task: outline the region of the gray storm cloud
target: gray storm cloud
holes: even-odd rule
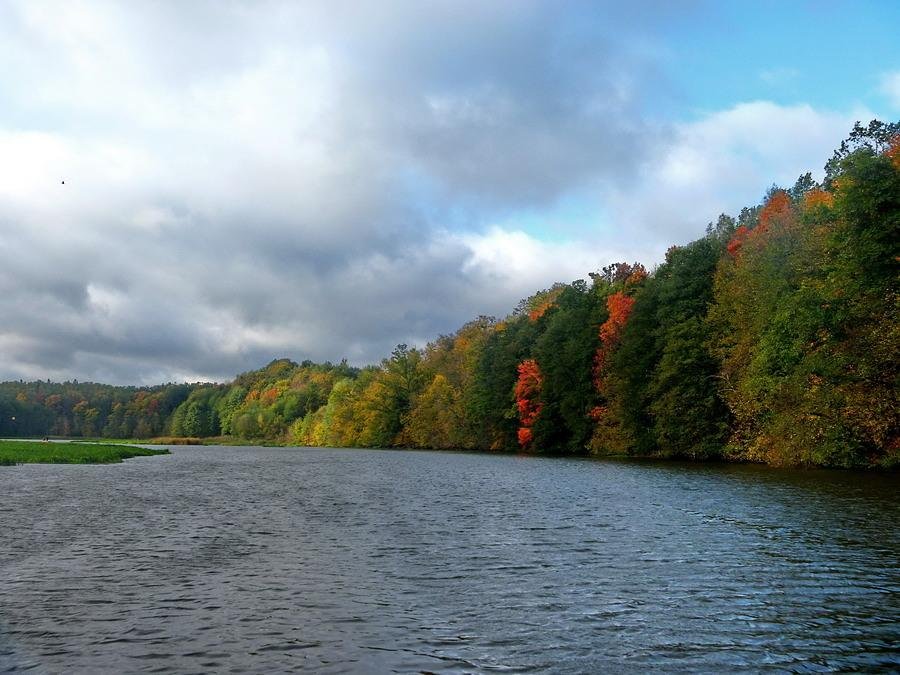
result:
[[[641,47],[643,36],[665,18],[666,4],[621,9],[612,3],[447,2],[443,3],[48,3],[4,2],[0,11],[0,378],[75,378],[124,383],[227,378],[278,356],[375,362],[400,341],[424,342],[480,313],[505,313],[519,298],[558,280],[569,281],[617,258],[659,254],[668,238],[647,223],[672,211],[645,188],[648,159],[674,137],[644,122],[640,101],[660,83],[656,65]],[[495,226],[524,212],[543,214],[579,191],[609,198],[629,235],[618,249],[616,231],[590,242],[535,238]],[[641,196],[645,220],[628,222],[628,189]],[[692,144],[696,131],[679,136]]]

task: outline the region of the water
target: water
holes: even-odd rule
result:
[[[498,672],[800,671],[900,669],[900,501],[898,476],[781,471],[750,467],[601,462],[448,453],[313,449],[175,447],[172,454],[105,466],[32,465],[0,468],[0,672],[275,672],[304,669],[320,672]]]

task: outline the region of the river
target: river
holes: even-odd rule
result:
[[[747,466],[617,462],[455,453],[281,448],[173,447],[173,455],[133,459],[117,465],[30,465],[0,468],[0,672],[74,673],[185,672],[279,672],[302,669],[320,672],[689,672],[876,670],[900,669],[900,481],[897,476],[821,471],[789,471]]]

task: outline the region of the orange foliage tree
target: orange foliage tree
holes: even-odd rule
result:
[[[604,401],[600,404],[593,406],[589,412],[589,417],[595,424],[590,445],[593,452],[605,452],[611,447],[620,447],[622,434],[616,419],[616,412],[622,401],[616,401],[611,388],[611,384],[608,380],[608,371],[610,358],[622,341],[622,333],[634,308],[635,298],[620,290],[606,297],[608,316],[606,320],[599,328],[600,343],[594,355],[593,375],[594,387]],[[645,273],[638,277],[638,283],[646,277]]]
[[[792,212],[792,207],[790,198],[784,190],[776,190],[771,195],[760,212],[758,225],[754,232],[761,234],[769,230],[772,225],[791,216]]]
[[[894,167],[900,170],[900,135],[896,135],[892,139],[888,148],[885,152],[885,154],[891,161]]]
[[[633,309],[635,301],[633,297],[627,295],[621,290],[607,297],[608,318],[599,328],[600,345],[595,354],[593,371],[595,387],[599,393],[604,394],[603,373],[610,356],[620,341],[622,332]],[[604,406],[595,406],[589,414],[594,421],[599,421],[605,414],[608,409]]]
[[[761,210],[759,216],[758,224],[752,230],[744,226],[739,226],[726,246],[726,250],[732,258],[737,258],[746,244],[757,237],[765,236],[773,227],[789,225],[794,215],[794,212],[790,197],[784,190],[776,190],[770,196]],[[812,199],[822,199],[817,196]]]
[[[803,207],[804,211],[810,211],[822,208],[829,208],[833,206],[834,198],[834,194],[817,188],[809,191],[803,197]]]
[[[634,306],[635,299],[618,290],[607,298],[608,319],[600,326],[599,333],[601,344],[595,355],[595,380],[600,390],[599,379],[608,357],[619,342],[622,331]]]

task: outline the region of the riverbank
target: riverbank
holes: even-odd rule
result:
[[[125,459],[142,456],[169,454],[167,449],[156,448],[152,449],[135,446],[70,442],[55,442],[0,440],[0,465],[12,465],[26,463],[63,463],[74,464],[101,463],[118,463]]]
[[[864,471],[879,473],[896,473],[900,468],[900,464],[894,456],[886,458],[880,463],[854,467],[822,465],[807,463],[769,463],[760,458],[745,457],[734,455],[719,454],[702,458],[695,458],[664,454],[590,453],[586,452],[580,454],[515,450],[509,449],[492,450],[469,448],[435,448],[404,446],[376,447],[360,446],[354,449],[415,450],[500,455],[525,455],[539,457],[557,457],[638,462],[682,463],[700,466],[710,464],[755,465],[773,468],[810,470],[814,469]],[[50,437],[51,442],[67,442],[71,445],[129,446],[133,448],[142,445],[169,446],[212,446],[257,447],[312,448],[323,446],[302,445],[283,439],[253,439],[234,436],[189,437],[163,436],[148,438],[80,438],[76,441],[61,437]],[[21,442],[34,443],[39,438]],[[341,448],[350,449],[348,445]],[[141,454],[158,454],[152,452]]]

